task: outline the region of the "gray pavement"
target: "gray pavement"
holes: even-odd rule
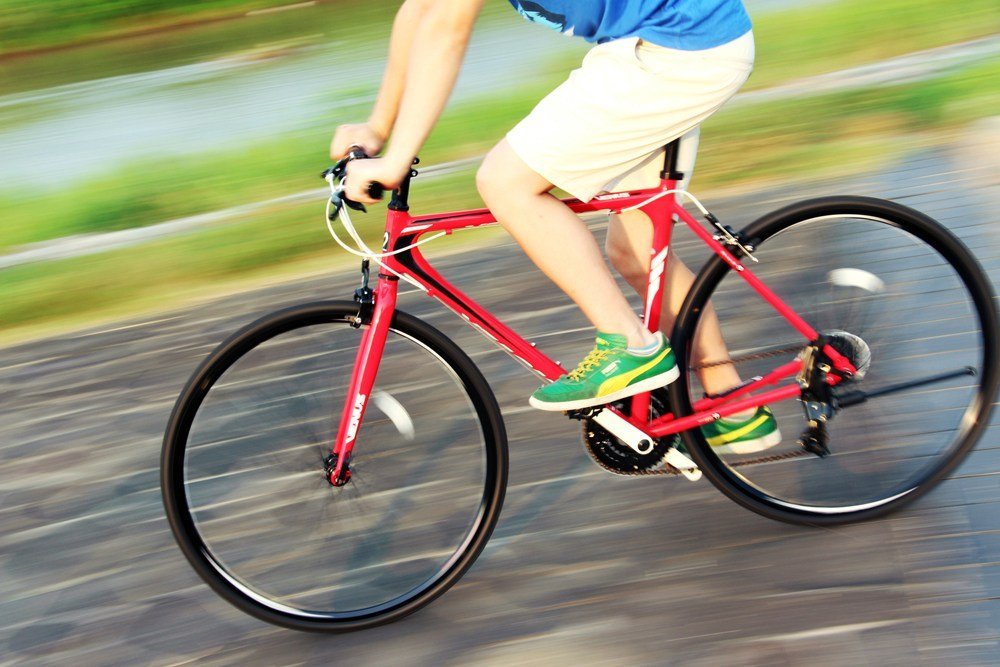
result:
[[[407,292],[400,305],[454,335],[486,373],[504,410],[511,448],[511,482],[498,530],[476,565],[456,587],[426,609],[397,624],[344,636],[310,636],[272,627],[241,614],[213,594],[188,567],[169,533],[158,495],[159,442],[174,398],[199,360],[235,328],[278,307],[307,300],[347,297],[356,276],[333,274],[237,294],[207,304],[98,330],[85,331],[0,350],[0,664],[397,664],[978,665],[1000,664],[1000,453],[996,423],[957,474],[921,501],[888,519],[833,529],[805,529],[771,522],[739,508],[708,484],[672,479],[617,479],[595,468],[580,447],[577,426],[524,406],[535,382],[529,374],[423,295]],[[719,202],[712,208],[737,227],[791,199],[849,192],[887,196],[935,215],[968,242],[996,284],[1000,271],[1000,183],[980,140],[971,140],[946,149],[923,152],[874,176],[751,193]],[[445,272],[559,359],[573,360],[587,347],[585,322],[505,240],[477,254],[452,255],[441,261]],[[675,243],[680,254],[697,262],[690,234]]]

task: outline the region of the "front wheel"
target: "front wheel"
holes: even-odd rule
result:
[[[934,487],[963,460],[986,428],[998,385],[998,325],[991,285],[968,250],[951,233],[925,215],[895,203],[860,197],[833,197],[794,204],[758,220],[742,232],[761,263],[746,263],[779,297],[866,372],[839,389],[871,392],[951,373],[954,377],[890,393],[838,411],[826,426],[830,454],[823,458],[804,452],[798,440],[806,433],[806,418],[800,400],[773,404],[782,440],[766,450],[743,454],[714,451],[698,428],[683,434],[686,442],[703,473],[728,496],[757,513],[788,522],[827,525],[872,518],[899,508]],[[700,326],[716,312],[736,370],[743,380],[759,376],[792,359],[807,345],[800,335],[720,259],[714,257],[700,273],[680,313],[672,341],[687,370],[671,388],[671,399],[680,414],[688,414],[703,391],[699,379],[713,367],[698,367],[693,343]]]
[[[350,483],[337,489],[329,484],[323,467],[335,437],[362,331],[351,326],[357,305],[333,302],[300,306],[267,316],[227,340],[201,365],[180,396],[168,425],[162,456],[162,489],[169,523],[183,552],[199,575],[226,600],[262,620],[299,630],[339,632],[369,627],[401,618],[430,602],[460,579],[482,551],[498,519],[507,478],[506,436],[495,396],[468,357],[437,330],[405,313],[394,314],[377,379],[352,456]]]

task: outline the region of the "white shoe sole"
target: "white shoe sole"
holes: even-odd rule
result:
[[[782,439],[779,429],[769,434],[753,440],[744,441],[717,446],[713,446],[712,449],[716,454],[734,454],[739,455],[756,453],[770,448],[780,443]]]
[[[641,393],[654,390],[670,384],[679,377],[679,369],[675,366],[668,371],[659,375],[651,377],[610,394],[589,399],[579,399],[574,401],[554,402],[539,401],[533,396],[529,397],[529,404],[533,407],[540,410],[557,412],[601,406]]]

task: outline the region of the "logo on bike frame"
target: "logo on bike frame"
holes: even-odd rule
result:
[[[358,429],[365,404],[366,398],[366,394],[359,394],[356,399],[352,412],[348,428],[346,441],[351,442],[354,440]]]

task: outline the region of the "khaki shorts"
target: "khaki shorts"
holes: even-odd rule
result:
[[[600,192],[655,187],[658,183],[663,145],[692,131],[734,95],[750,75],[754,58],[754,40],[751,32],[727,44],[703,51],[684,51],[656,46],[636,38],[619,39],[593,47],[567,80],[546,97],[506,137],[515,152],[531,169],[574,197],[587,201]]]

